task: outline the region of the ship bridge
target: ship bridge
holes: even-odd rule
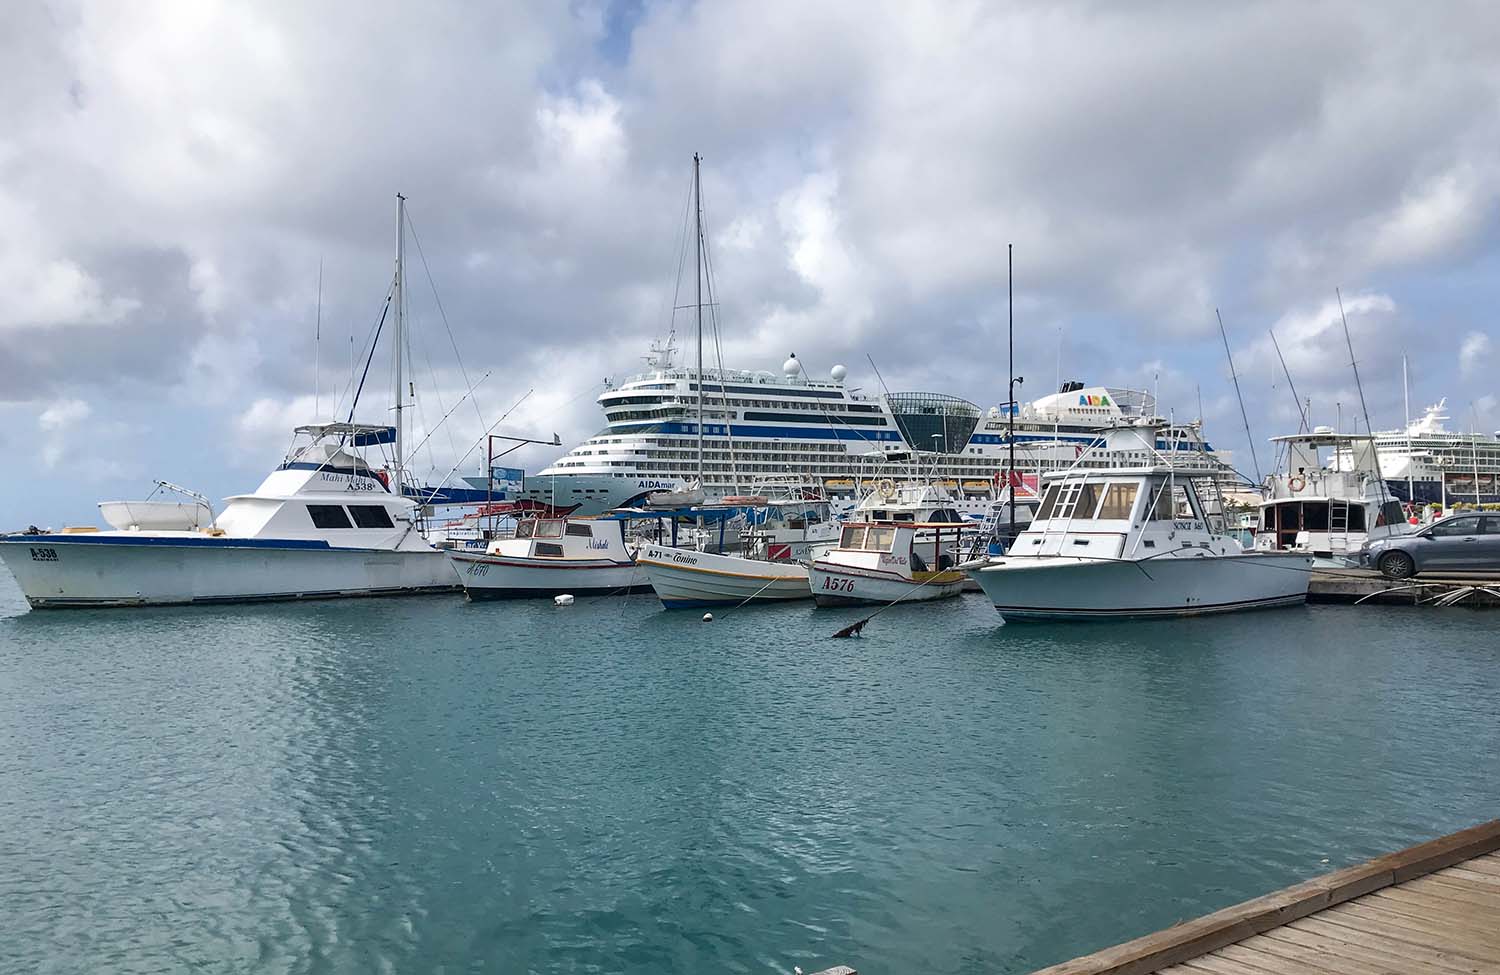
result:
[[[952,395],[924,392],[904,392],[887,395],[887,404],[903,437],[910,448],[916,450],[935,450],[945,453],[960,453],[968,443],[975,430],[981,415],[981,409],[973,403]]]

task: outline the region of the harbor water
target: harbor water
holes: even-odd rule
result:
[[[455,597],[129,611],[28,612],[8,576],[0,594],[0,972],[789,972],[850,963],[864,974],[1025,972],[1494,815],[1500,808],[1500,633],[1492,616],[1464,610],[1314,606],[1177,622],[1005,626],[980,596],[895,608],[878,615],[859,640],[827,637],[869,609],[821,610],[798,604],[726,612],[707,625],[694,613],[666,613],[649,597],[471,604]]]

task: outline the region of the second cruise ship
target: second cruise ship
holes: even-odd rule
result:
[[[646,356],[647,371],[606,389],[597,399],[608,425],[537,474],[526,476],[519,496],[573,513],[590,514],[642,503],[655,491],[683,491],[700,478],[699,413],[702,417],[701,488],[710,498],[750,494],[765,480],[794,478],[834,498],[858,498],[872,480],[912,476],[937,480],[974,513],[988,506],[999,492],[1009,460],[1010,409],[1015,409],[1016,470],[1030,483],[1039,471],[1072,465],[1108,428],[1157,420],[1155,399],[1145,392],[1066,381],[1056,393],[1016,406],[1001,404],[985,410],[961,398],[940,393],[901,392],[870,395],[846,384],[847,369],[835,365],[826,381],[809,377],[794,354],[785,361],[782,372],[704,369],[701,385],[697,370],[677,366],[671,339]],[[1171,425],[1161,432],[1156,448],[1180,459],[1181,467],[1227,473],[1227,457],[1215,453],[1196,423]],[[1095,450],[1085,463],[1111,465],[1138,459]],[[482,489],[483,476],[469,482]]]

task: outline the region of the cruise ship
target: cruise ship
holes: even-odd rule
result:
[[[1488,504],[1500,502],[1500,434],[1460,433],[1446,430],[1446,398],[1426,408],[1422,417],[1410,422],[1404,430],[1376,432],[1375,438],[1379,468],[1393,495],[1402,501]],[[1340,453],[1340,462],[1348,462],[1346,447]]]
[[[1009,461],[1010,404],[985,409],[956,396],[927,392],[867,393],[846,384],[847,369],[835,365],[826,381],[810,378],[794,354],[785,361],[782,372],[704,369],[702,373],[675,365],[671,338],[646,357],[647,371],[607,388],[597,399],[608,426],[535,475],[526,476],[518,496],[572,513],[589,514],[643,503],[654,491],[685,491],[698,480],[700,469],[699,417],[701,412],[701,487],[709,498],[753,494],[757,482],[793,477],[818,487],[830,498],[858,498],[874,480],[915,476],[940,482],[970,514],[979,514],[993,502]],[[1015,407],[1016,469],[1027,482],[1041,471],[1073,464],[1108,428],[1157,420],[1154,398],[1146,392],[1067,382],[1054,394]],[[1182,467],[1227,472],[1227,457],[1215,453],[1195,423],[1167,426],[1156,447],[1180,459]],[[1083,463],[1110,466],[1137,459],[1097,450]],[[466,480],[478,489],[485,486],[482,476]]]

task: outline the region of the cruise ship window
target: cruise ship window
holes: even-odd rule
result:
[[[315,527],[322,529],[345,529],[353,527],[342,506],[338,505],[310,505],[306,507]]]

